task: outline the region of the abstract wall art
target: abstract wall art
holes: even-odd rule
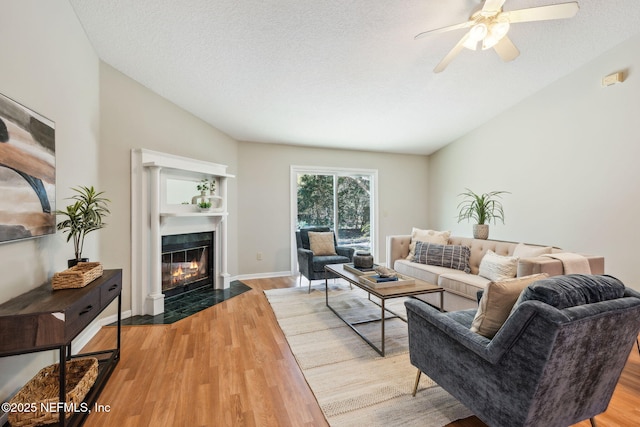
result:
[[[41,236],[55,233],[55,126],[53,122],[0,93],[0,243],[16,240]]]

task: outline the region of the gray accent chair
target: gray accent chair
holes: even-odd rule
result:
[[[410,357],[411,363],[419,369],[416,384],[422,371],[472,411],[484,422],[493,427],[541,426],[548,427],[565,427],[589,418],[594,426],[594,417],[605,411],[640,330],[640,293],[633,291],[611,276],[567,275],[540,280],[528,286],[521,294],[509,317],[492,340],[470,331],[476,309],[443,313],[419,299],[409,299],[405,303],[407,309]]]
[[[304,276],[309,282],[309,293],[311,289],[311,281],[329,278],[334,278],[338,277],[325,271],[324,266],[330,264],[335,264],[348,263],[353,262],[354,248],[338,246],[334,232],[334,244],[337,255],[321,256],[315,256],[310,249],[309,237],[308,232],[326,232],[333,231],[328,227],[308,227],[296,231],[297,257],[300,277]]]

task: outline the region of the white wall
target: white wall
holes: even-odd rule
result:
[[[567,250],[604,255],[606,272],[619,278],[629,286],[640,289],[639,277],[635,256],[640,235],[637,225],[640,215],[640,168],[637,163],[640,156],[640,36],[636,36],[602,56],[522,102],[459,140],[432,155],[429,162],[430,224],[433,228],[453,230],[457,235],[471,235],[471,224],[456,224],[458,194],[468,187],[477,192],[505,190],[513,193],[504,197],[506,224],[491,226],[490,238],[555,245]],[[624,83],[604,88],[600,84],[602,76],[625,69],[626,79]]]
[[[376,261],[385,262],[385,236],[392,234],[409,234],[412,226],[427,227],[427,176],[428,170],[427,157],[395,154],[333,150],[259,143],[241,142],[239,146],[239,158],[238,181],[240,198],[239,202],[238,259],[239,270],[241,275],[290,271],[291,265],[290,176],[290,165],[347,168],[378,169],[379,232],[377,241],[379,256]],[[263,252],[263,260],[257,261],[256,252]]]
[[[131,184],[130,153],[133,148],[143,148],[228,165],[229,174],[235,174],[237,169],[237,142],[231,138],[121,73],[105,63],[100,64],[101,116],[100,174],[102,187],[112,201],[108,227],[108,233],[104,233],[101,240],[102,260],[105,267],[123,268],[123,310],[131,309]],[[229,234],[228,240],[229,260],[229,272],[233,277],[238,271],[235,254],[237,250],[237,182],[231,178],[228,182]],[[194,186],[194,195],[198,192]]]
[[[63,209],[68,202],[64,199],[72,194],[68,187],[82,185],[98,185],[98,165],[97,161],[99,125],[98,61],[67,0],[3,0],[0,17],[0,92],[55,122],[56,150],[56,206]],[[66,260],[74,256],[72,243],[66,243],[64,235],[59,234],[28,240],[0,244],[0,268],[2,275],[0,282],[0,303],[45,282],[53,273],[66,268]],[[42,367],[55,361],[53,351],[36,354],[0,358],[0,402],[19,388]],[[87,238],[84,255],[95,259],[101,257],[98,246],[99,236],[95,233]]]

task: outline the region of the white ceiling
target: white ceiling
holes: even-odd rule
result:
[[[465,33],[461,30],[414,40],[416,34],[426,30],[466,21],[479,3],[473,0],[69,0],[101,60],[238,140],[404,153],[429,154],[459,137],[639,32],[640,0],[579,0],[580,10],[573,19],[514,24],[508,34],[522,53],[514,62],[503,63],[493,51],[463,51],[442,74],[434,74],[432,70]],[[504,11],[562,2],[569,0],[506,0]]]

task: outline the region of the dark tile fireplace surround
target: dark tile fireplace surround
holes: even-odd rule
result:
[[[163,313],[154,316],[150,315],[140,315],[121,320],[123,325],[170,324],[252,289],[240,281],[233,281],[228,289],[213,289],[214,265],[214,232],[199,232],[194,233],[162,236],[162,290],[165,295],[165,309]]]
[[[162,259],[161,263],[162,275],[162,292],[166,298],[206,286],[213,286],[214,268],[214,232],[198,232],[194,233],[162,236]]]

